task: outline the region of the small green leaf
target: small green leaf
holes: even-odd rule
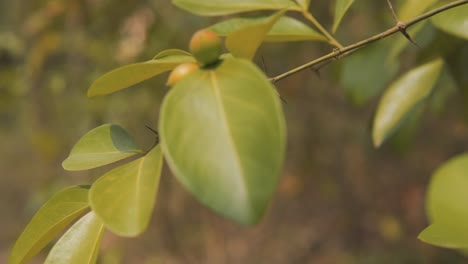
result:
[[[335,8],[333,25],[332,30],[334,34],[337,30],[340,24],[342,19],[348,10],[351,6],[353,4],[354,0],[336,0],[335,4]]]
[[[111,71],[101,76],[101,77],[94,81],[88,91],[88,97],[90,97],[109,94],[129,87],[155,76],[170,70],[182,63],[189,62],[195,62],[195,59],[188,53],[181,50],[176,50],[172,49],[172,50],[163,51],[154,57],[154,59],[145,62],[132,64],[121,67]]]
[[[440,246],[454,248],[468,248],[468,227],[466,224],[468,221],[468,208],[466,205],[468,202],[468,192],[466,191],[468,187],[468,154],[462,154],[451,159],[440,166],[434,173],[431,178],[427,194],[427,213],[432,224],[419,235],[420,239],[428,243]]]
[[[219,0],[173,0],[173,4],[180,8],[197,15],[206,16],[219,16],[257,10],[280,10],[284,9],[291,10],[299,10],[303,9],[292,0],[237,0],[233,1]]]
[[[16,242],[11,253],[8,263],[13,264],[26,263],[43,248],[60,232],[76,218],[84,212],[88,207],[88,186],[73,186],[65,189],[53,196],[48,202],[44,204],[34,216]]]
[[[436,59],[432,61],[416,68],[408,72],[399,79],[391,84],[382,97],[380,101],[374,118],[374,122],[372,134],[375,147],[380,146],[385,139],[393,132],[397,129],[401,122],[405,117],[413,108],[430,94],[437,80],[444,62],[440,59]]]
[[[61,164],[65,170],[73,171],[90,169],[109,164],[134,155],[138,154],[143,152],[141,151],[133,139],[123,127],[112,124],[106,124],[93,129],[86,134],[75,144],[66,160]]]
[[[226,39],[226,48],[236,57],[241,58],[245,58],[251,60],[254,56],[257,50],[264,40],[267,34],[273,26],[278,20],[286,11],[279,11],[265,20],[260,21],[254,24],[244,27],[229,34]]]
[[[118,235],[132,237],[141,234],[146,228],[149,222],[151,216],[158,187],[162,166],[162,155],[160,146],[157,146],[143,157],[122,166],[116,168],[105,174],[101,177],[93,184],[89,193],[89,198],[91,207],[104,222],[107,228]]]
[[[104,231],[104,226],[101,220],[91,211],[75,223],[58,241],[54,246],[46,259],[45,264],[92,264],[96,263],[99,250]]]
[[[468,39],[468,5],[463,5],[465,6],[460,6],[443,12],[431,18],[431,22],[439,29],[453,35],[457,36],[461,38]]]
[[[179,181],[201,202],[221,214],[243,224],[253,224],[258,222],[266,209],[276,187],[284,158],[285,144],[285,124],[280,101],[276,91],[267,78],[254,64],[244,59],[226,58],[215,68],[197,70],[176,84],[166,96],[162,105],[159,126],[163,153],[171,169]]]
[[[302,22],[290,17],[280,17],[267,34],[264,41],[269,42],[303,41],[308,40],[327,41],[326,38]],[[256,17],[254,18],[235,18],[223,21],[210,27],[211,31],[212,30],[220,36],[227,36],[233,32],[241,29],[241,28],[267,21],[270,17]]]

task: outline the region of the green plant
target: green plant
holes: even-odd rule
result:
[[[280,99],[272,83],[311,67],[320,68],[322,63],[347,56],[363,47],[400,31],[410,42],[420,28],[408,28],[441,12],[430,20],[436,27],[460,38],[468,38],[466,27],[467,12],[466,1],[455,1],[423,14],[430,6],[443,4],[438,1],[408,2],[398,14],[392,13],[395,20],[395,26],[384,32],[351,45],[344,46],[316,20],[309,10],[310,1],[264,0],[220,1],[216,0],[175,0],[174,4],[195,14],[207,16],[229,15],[247,11],[274,10],[273,14],[265,16],[231,18],[210,27],[216,34],[225,38],[225,46],[229,53],[221,55],[219,63],[196,69],[173,85],[162,103],[155,146],[143,150],[125,129],[117,125],[107,124],[91,130],[78,141],[63,164],[65,170],[88,170],[132,157],[136,158],[103,174],[92,186],[74,186],[61,191],[39,210],[18,240],[9,259],[9,263],[22,263],[27,261],[77,218],[81,217],[58,241],[48,256],[46,263],[95,263],[104,228],[120,236],[133,237],[143,233],[148,225],[158,187],[163,155],[176,178],[202,203],[216,212],[242,224],[249,225],[258,223],[267,208],[278,181],[285,152],[286,128]],[[424,56],[425,61],[390,84],[377,107],[372,134],[374,145],[379,146],[392,135],[424,101],[433,94],[438,78],[447,66],[448,51]],[[462,188],[447,196],[461,180],[457,178],[466,171],[466,160],[463,156],[446,165],[436,172],[429,194],[429,212],[434,223],[421,234],[421,239],[431,243],[458,248],[467,248],[466,236],[459,236],[467,230],[463,224],[468,214],[464,208],[451,205],[464,198]],[[212,64],[219,56],[217,40],[214,46],[208,46],[209,56],[196,48],[190,48],[195,56],[184,51],[174,49],[161,52],[149,61],[125,66],[105,74],[94,82],[87,92],[89,97],[110,94],[187,63]],[[334,47],[333,52],[270,79],[252,62],[258,48],[265,41],[276,42],[299,41],[305,40],[326,42]],[[385,58],[389,72],[395,72],[397,56],[409,41],[396,44],[385,57],[377,50],[377,62]],[[337,30],[343,17],[352,4],[352,0],[338,0],[335,4],[333,32]],[[356,103],[363,103],[379,91],[363,95],[352,88],[348,93]],[[288,15],[286,12],[298,12],[318,30]],[[350,56],[350,65],[344,67],[355,67],[362,62]],[[350,77],[351,88],[357,82]],[[449,174],[455,179],[440,176]]]

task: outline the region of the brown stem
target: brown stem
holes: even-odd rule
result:
[[[405,27],[397,25],[385,31],[375,35],[367,39],[358,42],[348,46],[341,48],[336,48],[330,53],[319,58],[302,65],[270,79],[273,83],[292,75],[303,70],[318,64],[332,59],[345,57],[354,52],[355,50],[387,37],[406,29],[411,26],[415,24],[431,17],[437,14],[456,7],[461,5],[468,4],[468,0],[458,0],[427,12],[404,23]]]

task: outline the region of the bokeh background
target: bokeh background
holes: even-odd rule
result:
[[[425,193],[432,171],[445,160],[466,150],[468,130],[464,100],[459,91],[444,92],[429,105],[417,111],[401,132],[380,149],[373,149],[370,137],[371,120],[380,93],[395,74],[405,72],[421,58],[421,49],[409,45],[398,58],[398,67],[389,70],[381,56],[402,39],[401,35],[395,35],[349,57],[331,63],[317,74],[307,70],[277,83],[287,118],[289,136],[287,156],[280,184],[269,209],[262,222],[254,227],[243,227],[222,218],[202,206],[186,192],[165,167],[153,217],[148,231],[136,239],[121,238],[109,233],[104,238],[99,263],[106,264],[122,263],[167,264],[190,263],[412,263],[468,263],[468,259],[460,253],[427,245],[417,239],[417,235],[427,224],[424,208]],[[64,171],[60,165],[75,142],[90,129],[105,123],[116,123],[126,127],[142,146],[150,147],[155,137],[145,126],[156,128],[160,103],[168,88],[164,85],[167,74],[106,97],[88,99],[86,92],[92,81],[107,71],[125,64],[149,59],[162,50],[172,48],[187,49],[191,33],[223,19],[197,17],[174,7],[169,1],[155,0],[118,1],[104,0],[0,0],[0,263],[5,263],[14,242],[37,209],[58,190],[71,184],[90,184],[107,168],[78,173]],[[383,1],[362,0],[355,3],[336,36],[346,45],[392,26],[392,18]],[[299,42],[283,44],[265,44],[260,50],[256,61],[271,77],[331,51],[331,47],[321,43]],[[415,38],[424,49],[440,38],[444,40],[437,50],[467,49],[467,43],[455,40],[427,25]],[[312,13],[330,29],[332,12],[329,1],[312,1]],[[42,263],[49,247],[30,263]],[[461,72],[468,72],[467,63],[457,69]]]

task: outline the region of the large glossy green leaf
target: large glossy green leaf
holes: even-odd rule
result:
[[[343,60],[340,73],[340,81],[348,97],[355,104],[360,106],[363,105],[385,88],[388,83],[395,75],[398,68],[398,65],[395,60],[389,61],[383,64],[382,62],[386,60],[387,58],[390,47],[385,42],[378,45],[372,45],[367,48],[365,52],[359,52]]]
[[[468,39],[468,5],[463,5],[443,12],[431,18],[431,22],[438,28],[446,32],[465,39]]]
[[[348,10],[354,2],[354,0],[336,0],[335,3],[335,8],[333,24],[332,31],[335,32],[336,32],[340,24],[342,19]]]
[[[63,168],[70,171],[83,170],[94,168],[101,166],[106,165],[142,152],[131,136],[128,133],[125,129],[120,126],[112,124],[106,124],[93,129],[86,134],[75,144],[66,160],[62,164]]]
[[[372,133],[374,145],[378,147],[397,128],[405,117],[413,108],[430,94],[437,80],[444,62],[440,59],[435,59],[408,72],[400,78],[391,84],[382,97],[379,103],[374,119],[373,129]]]
[[[284,13],[286,11],[279,11],[270,17],[245,27],[243,27],[229,34],[226,39],[226,48],[236,57],[241,58],[245,58],[251,60],[254,56],[257,50],[264,40],[267,34],[278,20]]]
[[[102,220],[100,219],[91,211],[75,223],[58,241],[54,246],[46,259],[45,264],[91,264],[96,263],[100,245],[104,232],[104,226]]]
[[[258,10],[280,10],[284,9],[293,10],[301,10],[301,7],[291,0],[237,0],[233,1],[219,0],[173,0],[173,4],[191,13],[204,16],[217,16],[237,13]]]
[[[184,51],[175,49],[164,51],[157,55],[151,60],[144,62],[127,65],[111,71],[101,76],[101,77],[94,81],[88,91],[88,96],[90,97],[108,94],[124,89],[167,71],[171,70],[181,63],[190,62],[194,62],[195,60],[190,54]]]
[[[226,58],[215,69],[201,69],[188,76],[175,85],[163,102],[160,119],[160,129],[163,152],[168,163],[174,174],[183,185],[204,204],[225,216],[244,224],[253,224],[257,222],[266,209],[276,186],[284,158],[285,144],[285,124],[280,101],[274,87],[257,67],[247,60],[231,58]]]
[[[157,146],[143,157],[112,170],[100,177],[92,186],[89,194],[89,198],[91,207],[104,222],[108,229],[119,235],[132,237],[141,234],[146,228],[149,222],[153,209],[162,167],[162,155],[160,146]]]
[[[285,16],[279,18],[277,22],[272,27],[265,37],[264,41],[271,42],[301,41],[310,40],[327,41],[326,38],[302,22],[291,17],[283,17]],[[214,32],[221,36],[226,36],[242,28],[267,21],[271,17],[258,17],[254,18],[235,18],[223,21],[210,27]]]
[[[44,204],[34,216],[16,242],[12,250],[8,263],[13,264],[26,263],[43,248],[61,231],[88,208],[88,190],[89,186],[73,186],[65,189],[53,196],[48,202]]]
[[[427,213],[432,224],[419,235],[420,239],[428,243],[434,244],[439,246],[455,248],[468,248],[468,227],[466,223],[468,222],[468,208],[466,205],[468,202],[468,154],[463,154],[451,159],[438,168],[434,173],[429,184],[427,196]]]

